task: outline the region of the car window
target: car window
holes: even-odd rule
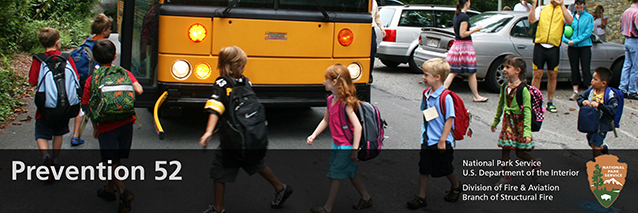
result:
[[[490,33],[492,32],[496,32],[502,29],[513,17],[512,15],[499,14],[489,13],[483,13],[470,17],[470,23],[471,27],[483,26],[482,32],[486,32]]]
[[[510,33],[512,36],[517,37],[531,38],[533,37],[530,32],[529,23],[527,19],[525,18],[520,20],[515,24]]]
[[[455,11],[436,11],[436,26],[442,28],[453,27],[453,19],[455,15]]]
[[[393,16],[394,16],[395,10],[394,8],[381,8],[379,11],[379,15],[381,19],[382,24],[385,28],[389,27]]]
[[[426,10],[403,10],[400,21],[399,22],[399,26],[416,27],[430,27],[434,26],[433,24],[432,15],[432,11]]]

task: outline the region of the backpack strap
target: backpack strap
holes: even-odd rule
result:
[[[524,81],[522,81],[517,88],[516,97],[517,102],[522,112],[523,108],[523,91],[527,86],[526,82]]]
[[[439,97],[440,107],[440,108],[442,115],[444,122],[445,120],[446,110],[445,97],[451,93],[451,91],[446,89],[444,89]]]
[[[353,139],[354,136],[351,128],[348,122],[348,117],[346,112],[346,108],[347,104],[344,100],[343,104],[339,103],[335,103],[340,105],[339,106],[339,111],[340,125],[344,132],[344,135],[348,141],[352,144],[353,144]],[[328,104],[330,104],[331,100]]]
[[[40,62],[44,62],[48,57],[47,55],[43,53],[41,53],[33,55],[33,58],[39,60]]]

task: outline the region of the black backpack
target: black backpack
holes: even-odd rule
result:
[[[386,121],[382,119],[379,111],[377,107],[368,102],[359,102],[358,110],[355,112],[362,126],[362,133],[359,145],[358,159],[362,161],[366,161],[377,157],[381,151],[382,146],[385,138],[384,131],[387,125]],[[353,128],[349,122],[346,113],[346,104],[342,104],[339,110],[339,115],[346,139],[352,143],[354,139],[354,135],[352,131]]]
[[[226,107],[226,116],[222,116],[220,128],[222,132],[220,135],[221,146],[225,159],[232,158],[233,164],[253,164],[262,160],[266,154],[268,144],[266,115],[264,106],[260,103],[258,98],[250,85],[248,78],[242,76],[242,83],[238,83],[233,79],[227,76],[220,76],[216,81],[224,80],[229,84],[232,91],[228,97],[228,104]],[[223,163],[228,166],[228,160]]]
[[[71,65],[67,61],[70,55],[66,53],[48,56],[42,53],[33,56],[33,58],[39,60],[42,64],[39,72],[38,84],[34,101],[42,116],[46,121],[51,123],[63,121],[77,116],[79,112],[81,103],[79,95],[80,86],[78,78]]]

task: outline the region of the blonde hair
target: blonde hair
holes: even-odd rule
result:
[[[59,33],[56,29],[48,27],[44,27],[39,30],[38,35],[39,40],[43,47],[46,48],[54,47],[56,43],[60,38],[60,34]]]
[[[430,72],[434,75],[440,75],[441,77],[441,82],[445,81],[450,72],[450,66],[444,59],[440,58],[435,58],[427,61],[423,63],[422,68],[423,72]]]
[[[92,20],[91,27],[92,34],[93,34],[97,35],[102,33],[105,30],[111,28],[113,19],[109,17],[102,13],[100,14],[99,14]]]
[[[357,97],[357,92],[350,75],[350,73],[346,66],[340,64],[336,64],[327,68],[325,74],[325,78],[332,80],[336,79],[338,83],[337,86],[337,94],[339,97],[339,101],[345,101],[347,105],[350,105],[355,111],[358,110],[358,103],[359,99]]]
[[[236,46],[230,46],[221,49],[219,53],[218,64],[217,68],[219,71],[220,76],[225,75],[230,76],[237,79],[241,78],[243,71],[241,70],[247,62],[247,56],[245,52],[240,48]]]

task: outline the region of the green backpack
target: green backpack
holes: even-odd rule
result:
[[[93,72],[91,81],[89,106],[90,108],[89,115],[93,123],[99,123],[115,121],[125,119],[135,114],[134,108],[135,98],[135,92],[133,88],[133,83],[125,69],[119,66],[112,66],[110,67],[101,67]]]

